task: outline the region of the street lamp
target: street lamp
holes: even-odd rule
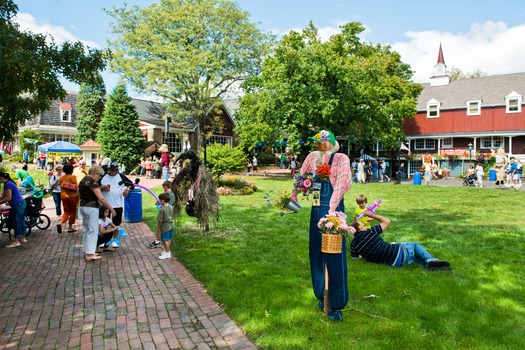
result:
[[[469,152],[469,163],[472,163],[472,158],[471,156],[473,147],[472,143],[470,143],[467,145]]]

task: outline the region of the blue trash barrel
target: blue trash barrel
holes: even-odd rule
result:
[[[422,174],[421,172],[417,172],[415,173],[414,174],[414,185],[421,185],[422,179]]]
[[[138,189],[131,190],[126,198],[124,198],[124,218],[126,222],[133,223],[141,222],[143,217],[142,216],[142,190]]]
[[[497,179],[497,174],[495,169],[490,169],[489,174],[489,181],[496,181]]]

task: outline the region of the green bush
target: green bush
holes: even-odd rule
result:
[[[208,145],[206,149],[207,153],[206,165],[208,169],[213,175],[216,180],[226,173],[234,173],[242,170],[247,163],[247,158],[243,151],[239,148],[216,143]],[[203,159],[203,154],[201,154],[201,159]]]
[[[262,153],[258,153],[257,156],[258,165],[275,165],[279,160],[275,155],[274,153],[266,152],[260,152]]]

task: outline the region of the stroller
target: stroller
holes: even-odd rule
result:
[[[464,179],[463,186],[471,187],[476,187],[476,178],[477,180],[476,174],[471,174],[469,175],[465,175]]]

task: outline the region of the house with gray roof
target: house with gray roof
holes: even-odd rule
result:
[[[136,98],[132,98],[131,102],[135,107],[139,117],[139,127],[147,145],[167,143],[169,148],[170,152],[179,153],[191,149],[196,149],[198,136],[196,132],[197,126],[191,117],[180,122],[168,113],[162,103]],[[73,142],[77,132],[76,125],[78,92],[68,91],[64,101],[53,101],[50,109],[28,121],[19,128],[19,132],[28,129],[33,129],[44,138],[45,142],[62,141]],[[233,129],[234,123],[233,110],[229,109],[236,104],[224,103],[223,105],[209,112],[210,119],[219,119],[221,123],[215,123],[213,127],[209,126],[211,135],[207,140],[208,143],[235,144]],[[14,151],[20,151],[20,134],[15,137],[14,144]],[[99,157],[95,153],[92,157]],[[220,129],[216,125],[220,125]]]

